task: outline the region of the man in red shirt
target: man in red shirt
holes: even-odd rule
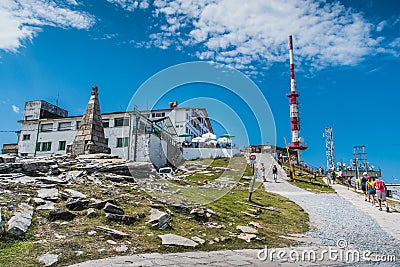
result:
[[[389,212],[388,202],[386,200],[386,193],[387,191],[385,183],[380,179],[379,178],[374,182],[374,186],[375,188],[379,206],[379,210],[382,210],[382,201],[385,201],[386,211]]]

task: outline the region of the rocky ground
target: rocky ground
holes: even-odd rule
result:
[[[141,252],[157,251],[162,252],[189,251],[198,247],[204,250],[213,250],[226,248],[257,247],[265,243],[282,246],[292,244],[294,240],[282,240],[279,236],[290,232],[297,233],[307,230],[307,215],[295,204],[279,196],[269,195],[262,191],[254,196],[256,204],[246,203],[249,182],[244,180],[236,183],[242,176],[244,170],[232,168],[229,164],[224,167],[211,167],[203,162],[184,165],[179,171],[178,181],[172,182],[161,178],[148,163],[139,163],[127,162],[109,155],[98,154],[75,158],[64,156],[35,159],[22,159],[7,157],[0,166],[0,208],[3,229],[1,229],[0,266],[12,266],[23,261],[25,266],[36,266],[40,264],[46,266],[60,266],[89,259],[103,258],[112,255],[123,255]],[[223,195],[234,187],[234,190],[211,205],[205,205],[198,196],[211,191]],[[187,193],[193,193],[194,197],[187,199]],[[185,178],[197,175],[194,180]]]

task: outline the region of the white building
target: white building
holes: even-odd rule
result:
[[[205,108],[183,108],[178,107],[178,102],[170,102],[170,109],[150,110],[142,111],[142,114],[148,118],[149,120],[156,121],[160,119],[168,117],[173,125],[178,136],[180,135],[187,134],[191,135],[192,138],[199,137],[206,133],[213,133],[212,125],[211,124],[207,112]],[[185,139],[179,138],[178,141],[182,141]]]
[[[150,161],[159,166],[165,165],[167,161],[167,155],[172,152],[177,141],[177,134],[186,133],[191,134],[195,137],[207,132],[213,132],[205,108],[174,108],[141,112],[139,116],[135,116],[135,112],[118,112],[102,114],[102,119],[105,137],[112,154],[118,155],[119,157],[137,161]],[[77,132],[82,116],[68,116],[68,112],[43,100],[26,102],[24,112],[24,119],[20,121],[21,125],[21,131],[18,143],[18,156],[37,156],[64,155],[68,145],[71,145]]]

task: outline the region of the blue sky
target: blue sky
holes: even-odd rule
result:
[[[138,88],[153,75],[169,67],[186,62],[205,60],[228,65],[248,75],[258,87],[268,102],[275,122],[277,144],[283,146],[283,137],[290,138],[289,110],[287,93],[290,89],[287,36],[293,35],[297,89],[300,93],[301,115],[301,134],[310,148],[303,153],[303,159],[315,166],[325,166],[325,148],[322,133],[326,126],[333,126],[336,158],[348,163],[355,145],[366,145],[368,161],[382,168],[384,179],[400,178],[398,167],[400,162],[398,134],[400,130],[396,117],[400,94],[398,78],[400,58],[400,4],[397,0],[351,1],[255,0],[251,1],[229,0],[172,0],[168,1],[102,0],[95,1],[81,0],[1,0],[0,7],[0,111],[2,122],[1,131],[11,131],[20,129],[17,120],[21,119],[25,101],[41,99],[54,103],[59,95],[59,105],[74,115],[83,114],[93,83],[99,86],[102,112],[124,111]],[[172,92],[159,102],[160,107],[171,99],[183,102],[189,99],[203,97],[226,100],[245,125],[251,143],[270,140],[260,140],[257,127],[252,120],[252,116],[240,100],[228,97],[225,90],[216,86],[193,84],[180,91]],[[209,115],[216,119],[231,116],[212,101]],[[17,141],[14,133],[0,132],[0,144]],[[230,131],[241,133],[241,128],[229,125]],[[145,107],[149,103],[139,103]]]

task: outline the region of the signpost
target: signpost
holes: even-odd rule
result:
[[[253,177],[251,182],[249,196],[249,201],[251,201],[252,194],[254,190],[254,187],[255,181],[258,176],[258,171],[256,170],[255,172],[256,156],[257,155],[252,154],[249,156],[250,162],[250,163],[252,166],[253,173]]]

